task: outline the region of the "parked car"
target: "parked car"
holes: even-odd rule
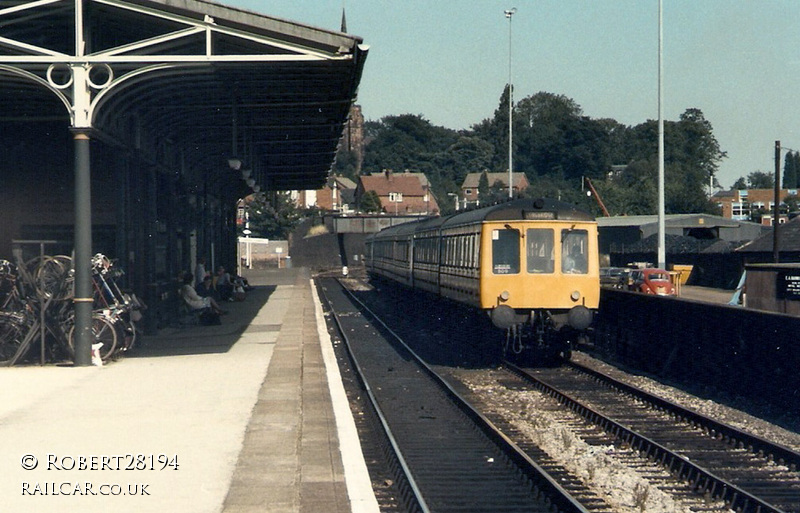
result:
[[[646,268],[642,269],[636,269],[631,272],[631,278],[629,288],[632,290],[648,294],[661,295],[676,295],[676,289],[670,278],[669,272],[663,269],[655,268]]]
[[[627,280],[630,269],[615,267],[604,267],[600,269],[600,284],[604,287],[620,289],[627,289]]]

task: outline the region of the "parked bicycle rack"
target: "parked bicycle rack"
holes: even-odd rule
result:
[[[42,365],[49,360],[71,359],[74,355],[73,342],[74,320],[73,301],[74,276],[71,258],[66,256],[41,256],[24,263],[19,262],[15,265],[6,260],[0,260],[0,365],[9,366],[25,360],[32,348],[34,339],[38,336],[40,341],[40,361]],[[104,361],[132,348],[137,337],[133,316],[142,306],[134,295],[123,293],[116,280],[125,273],[102,254],[98,254],[92,259],[93,297],[92,331],[95,344],[100,344],[99,355]]]

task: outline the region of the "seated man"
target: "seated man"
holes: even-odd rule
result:
[[[189,308],[193,310],[200,310],[207,309],[217,315],[223,315],[227,313],[227,311],[222,310],[213,298],[209,297],[201,297],[197,292],[192,285],[194,278],[193,273],[186,273],[184,276],[183,284],[180,290],[180,295],[182,299]]]
[[[197,293],[201,297],[213,297],[215,292],[212,283],[212,278],[210,275],[206,275],[203,280],[196,288]]]

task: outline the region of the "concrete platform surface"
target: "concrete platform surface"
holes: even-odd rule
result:
[[[321,314],[306,269],[284,269],[251,274],[251,283],[257,286],[244,303],[224,303],[230,313],[222,318],[222,325],[162,330],[158,336],[144,337],[135,351],[103,367],[74,367],[67,365],[30,365],[0,369],[0,512],[274,512],[321,512],[378,511]]]

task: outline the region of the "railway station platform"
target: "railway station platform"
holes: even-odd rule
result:
[[[364,460],[309,271],[301,268],[253,272],[247,275],[254,288],[243,303],[223,303],[228,312],[219,326],[195,326],[162,330],[158,335],[140,338],[138,347],[119,360],[100,367],[73,367],[69,365],[29,365],[0,369],[0,511],[7,512],[225,512],[378,512]]]

